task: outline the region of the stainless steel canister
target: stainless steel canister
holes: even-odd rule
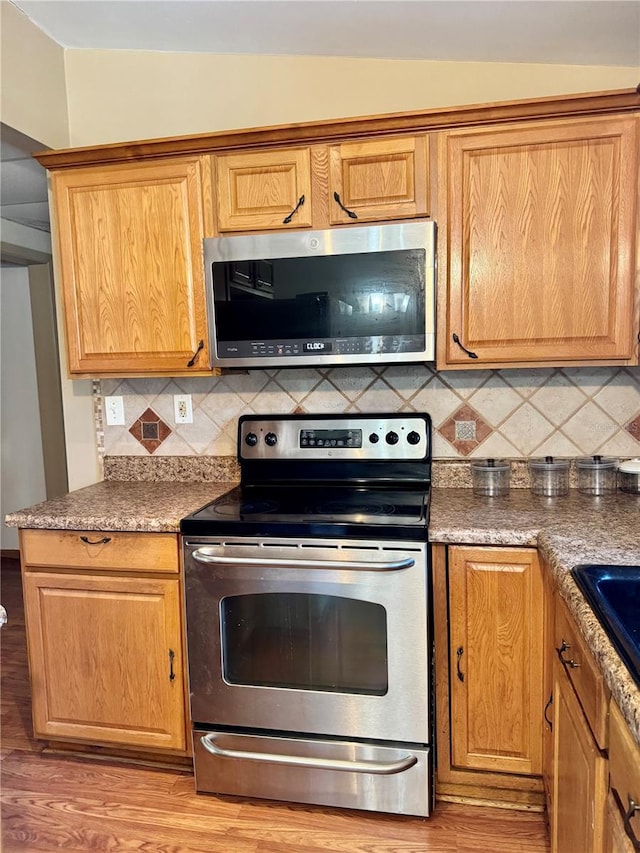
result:
[[[569,460],[563,459],[556,459],[550,455],[539,459],[531,459],[529,463],[531,482],[531,490],[533,494],[545,496],[562,496],[568,494],[569,486]]]
[[[510,482],[510,465],[507,461],[498,459],[488,459],[471,462],[473,493],[480,496],[503,496],[509,494]]]

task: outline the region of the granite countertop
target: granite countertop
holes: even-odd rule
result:
[[[582,562],[640,565],[640,497],[621,493],[599,498],[587,497],[572,489],[567,497],[547,498],[533,496],[528,489],[512,489],[508,496],[500,498],[476,497],[469,488],[437,488],[432,488],[432,497],[429,539],[434,543],[538,547],[550,568],[559,589],[602,671],[607,684],[620,707],[636,741],[640,744],[640,690],[632,679],[570,575],[570,569]],[[178,532],[181,518],[227,491],[236,482],[152,482],[108,480],[7,515],[5,521],[10,526],[25,528],[158,532]]]

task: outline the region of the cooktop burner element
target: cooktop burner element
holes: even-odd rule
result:
[[[240,419],[238,433],[238,455],[241,467],[241,484],[183,520],[180,531],[194,535],[263,535],[365,538],[391,536],[426,542],[430,479],[430,420],[428,414],[397,415],[245,416]]]

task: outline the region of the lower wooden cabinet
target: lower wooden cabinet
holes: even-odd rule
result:
[[[459,797],[542,808],[544,802],[542,782],[543,658],[543,595],[541,566],[535,548],[433,546],[434,602],[437,683],[436,692],[438,731],[437,761],[438,773],[437,789],[441,797]]]
[[[159,551],[152,534],[139,534],[139,554],[144,555],[144,574],[124,573],[120,564],[108,574],[111,543],[116,564],[134,534],[108,534],[107,551],[96,557],[95,552],[106,547],[101,534],[82,535],[65,533],[62,543],[58,532],[50,531],[47,562],[59,566],[43,570],[26,562],[30,554],[43,553],[43,531],[24,531],[23,536],[23,580],[35,737],[48,739],[183,754],[187,751],[180,585],[176,536],[173,572],[166,558],[166,535]],[[76,563],[82,563],[80,548],[87,552],[84,566],[69,569],[62,560],[71,553]],[[148,560],[155,551],[164,555],[154,577]],[[119,545],[118,536],[128,541]]]
[[[607,799],[605,822],[605,853],[631,853],[640,849],[640,747],[633,739],[622,715],[616,703],[611,701],[610,712],[609,766],[610,789]]]
[[[553,818],[551,824],[552,853],[568,853],[572,851],[583,853],[600,853],[603,847],[603,836],[607,763],[606,758],[598,748],[588,723],[562,664],[556,662],[554,670],[554,689],[553,693],[554,725]]]

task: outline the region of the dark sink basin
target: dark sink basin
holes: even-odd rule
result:
[[[590,604],[606,633],[622,659],[636,683],[640,688],[640,566],[584,564],[576,567],[572,570],[572,576]]]

